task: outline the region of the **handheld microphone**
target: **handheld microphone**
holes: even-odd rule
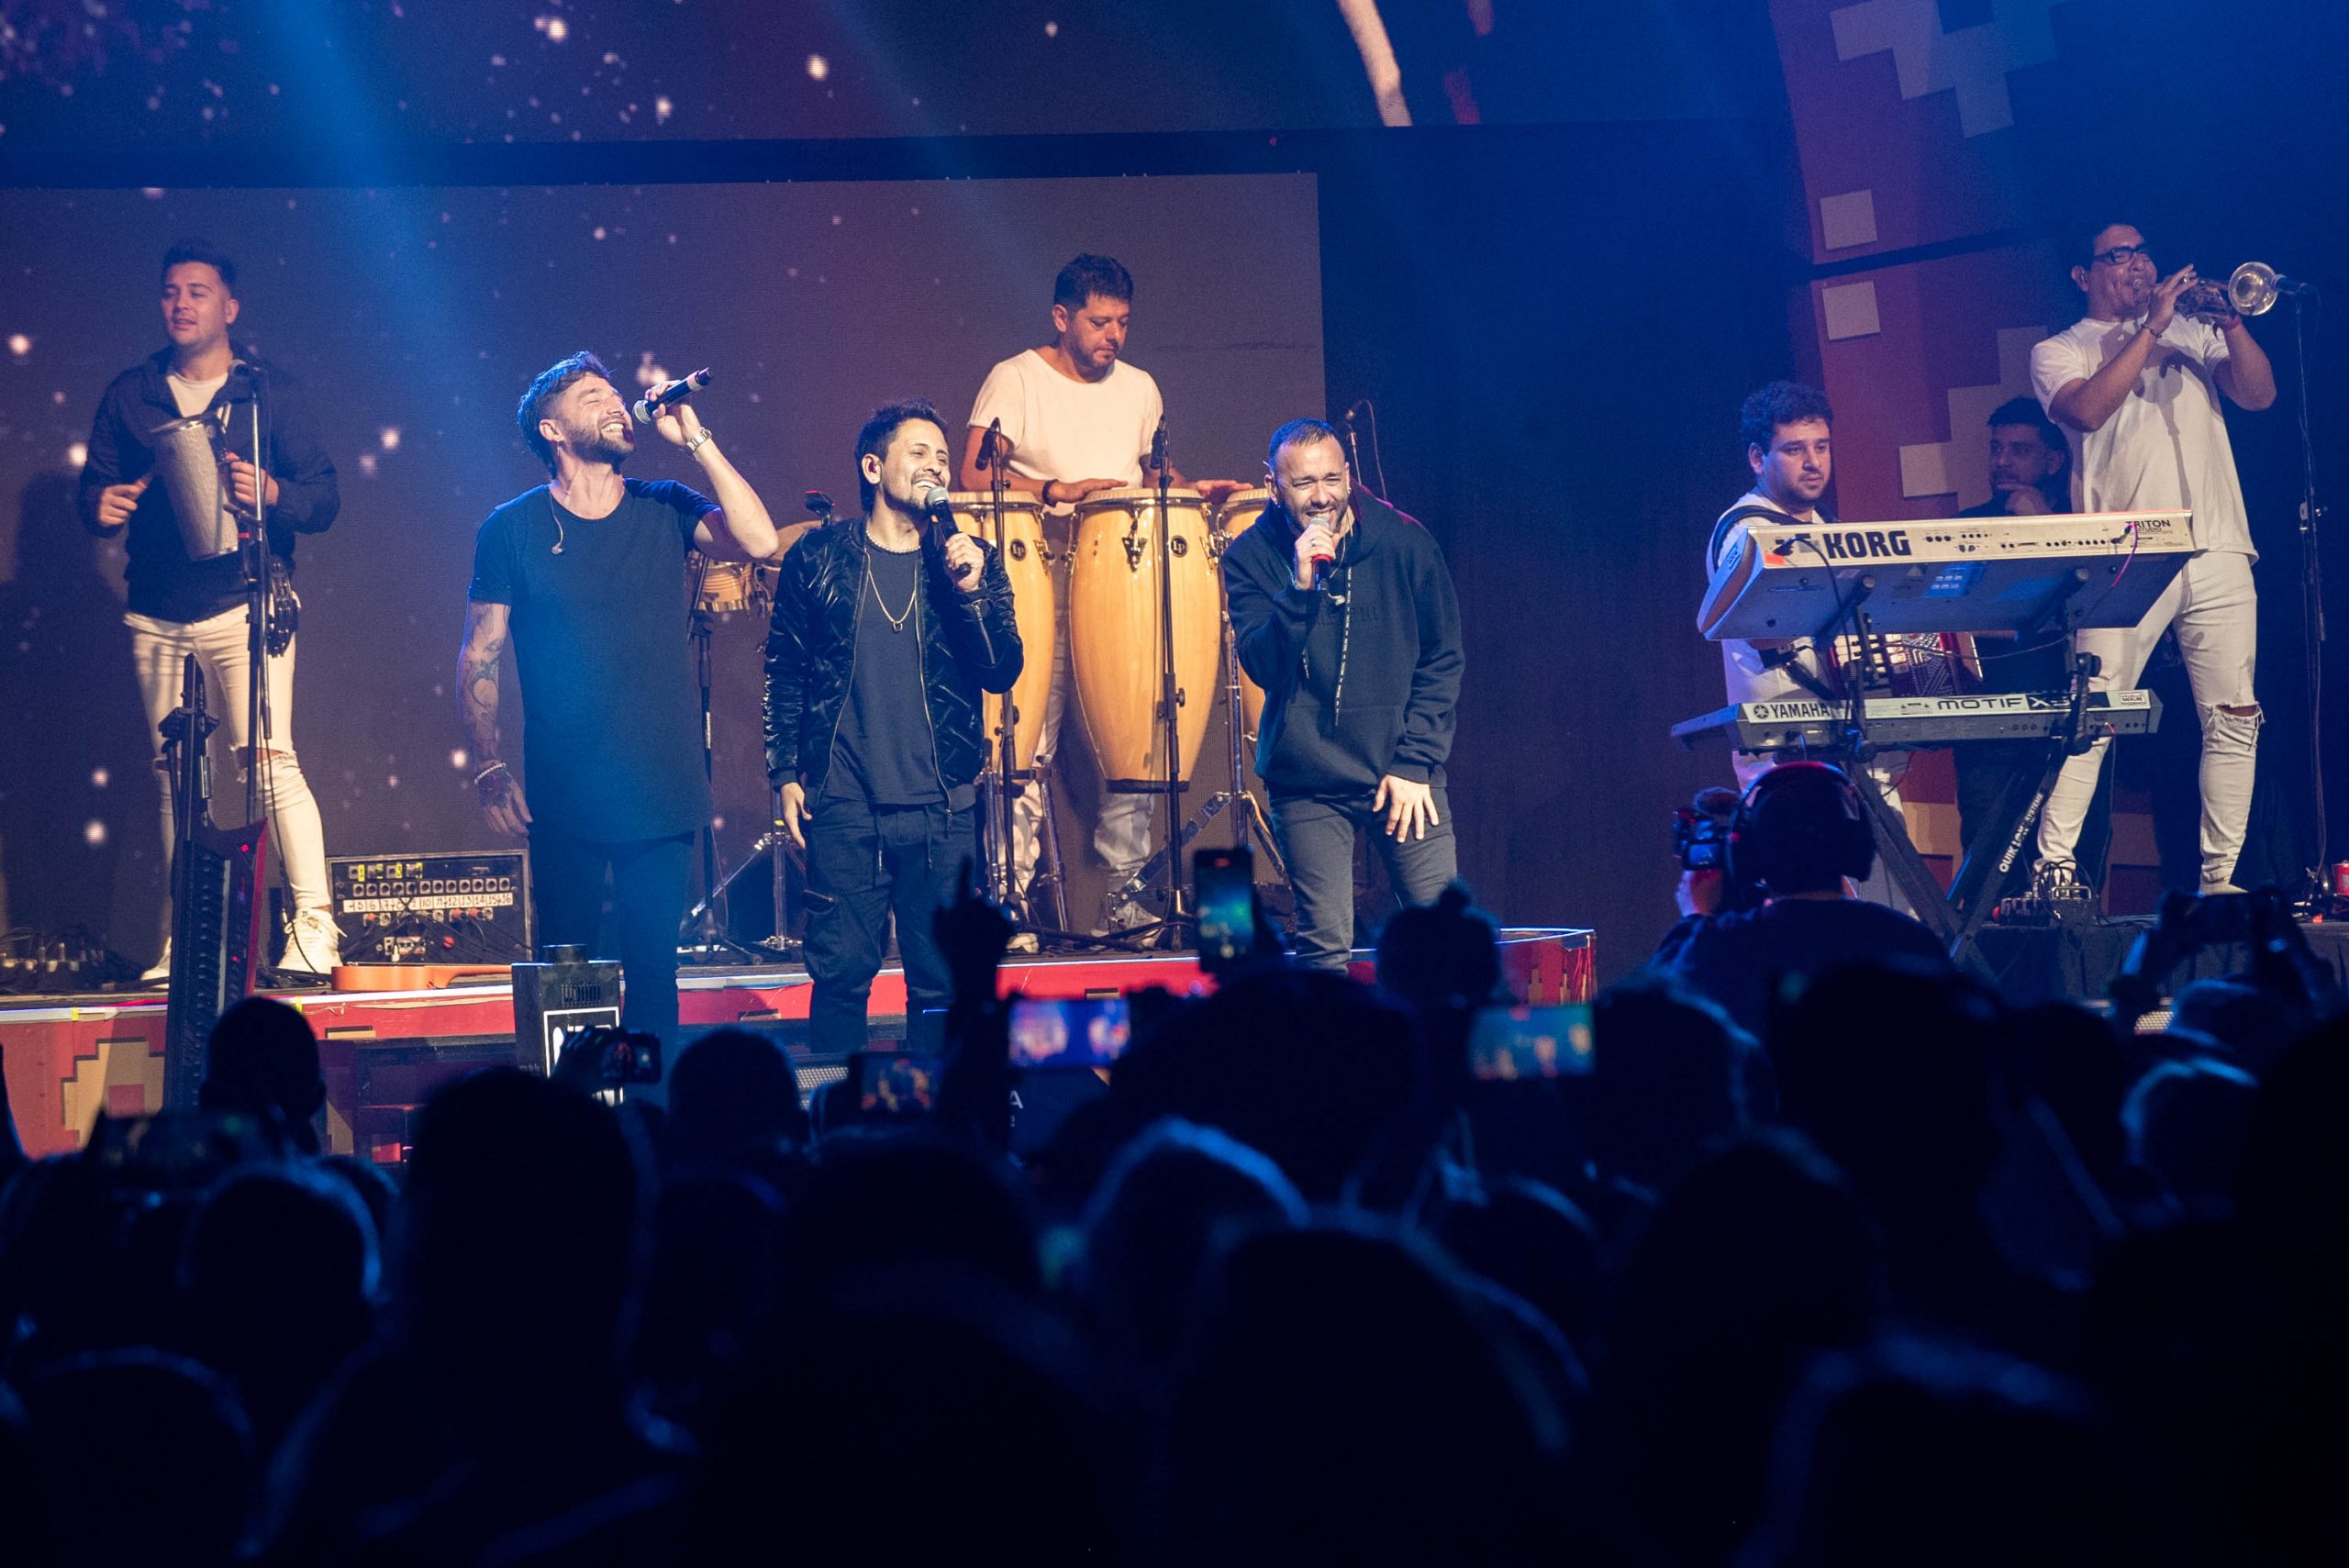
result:
[[[709,384],[713,378],[713,372],[706,367],[685,377],[672,381],[648,393],[633,405],[631,411],[640,423],[650,423],[661,409],[684,400]]]
[[[1001,447],[1006,444],[999,417],[992,420],[983,437],[976,461],[976,468],[983,473],[991,470],[998,460]]]
[[[923,490],[920,499],[921,506],[935,527],[947,537],[952,537],[956,530],[950,493],[941,486],[932,485]],[[967,591],[975,584],[982,566],[968,565],[959,568],[949,565],[949,573],[957,585]],[[932,549],[942,543],[938,534],[931,534]]]

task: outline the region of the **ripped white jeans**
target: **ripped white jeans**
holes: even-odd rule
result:
[[[2165,628],[2176,628],[2203,734],[2199,769],[2201,884],[2205,888],[2230,883],[2245,840],[2254,777],[2258,731],[2263,719],[2255,698],[2256,599],[2250,557],[2240,553],[2196,553],[2143,618],[2133,628],[2083,630],[2076,634],[2076,648],[2102,661],[2091,690],[2133,689]],[[2067,762],[2046,804],[2038,840],[2040,861],[2071,860],[2110,742],[2100,740],[2090,751]]]
[[[129,612],[125,615],[157,767],[162,766],[162,744],[157,727],[180,703],[184,657],[194,653],[205,676],[206,707],[239,756],[239,777],[226,789],[216,785],[214,817],[229,824],[242,820],[250,660],[246,610],[240,606],[199,621],[183,624]],[[328,911],[329,889],[320,814],[293,748],[293,680],[298,633],[283,653],[266,656],[271,744],[262,776],[262,801],[270,829],[268,855],[284,878],[296,913]],[[173,795],[168,785],[159,790],[164,862],[167,865],[176,836]]]

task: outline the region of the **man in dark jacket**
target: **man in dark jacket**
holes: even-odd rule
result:
[[[168,345],[112,381],[95,416],[79,485],[83,526],[102,538],[128,533],[128,625],[151,743],[161,752],[157,725],[180,703],[184,658],[195,653],[206,684],[206,708],[222,721],[241,769],[253,767],[253,741],[248,731],[250,662],[245,568],[237,542],[239,528],[265,511],[269,562],[288,606],[297,536],[327,530],[340,509],[336,470],[320,444],[307,399],[290,376],[230,343],[229,329],[239,315],[232,261],[199,239],[175,244],[163,258],[161,307]],[[280,974],[321,981],[340,959],[339,934],[331,917],[321,817],[293,747],[293,681],[296,642],[290,615],[279,610],[270,617],[275,638],[265,648],[267,745],[261,759],[261,798],[275,860],[283,866],[294,909]],[[156,465],[160,428],[199,417],[211,424],[201,443],[222,454],[219,503],[204,517],[181,517]],[[176,837],[172,791],[160,789],[165,857]],[[150,983],[168,978],[168,937],[161,955],[143,978]],[[240,800],[224,812],[241,821]]]
[[[926,1015],[951,1001],[951,977],[931,924],[978,853],[975,784],[985,757],[980,694],[1008,692],[1023,664],[1009,582],[997,553],[941,515],[954,460],[941,419],[926,401],[883,407],[863,425],[855,445],[865,517],[833,520],[803,539],[783,562],[766,652],[765,725],[768,772],[786,833],[807,851],[806,961],[812,979],[810,1040],[819,1052],[863,1050],[871,983],[880,969],[893,910],[905,976],[909,1036],[918,1050],[936,1043]]]
[[[1274,820],[1298,905],[1297,956],[1311,968],[1343,969],[1353,941],[1353,858],[1355,831],[1372,826],[1397,896],[1409,906],[1430,904],[1457,874],[1456,843],[1444,782],[1463,663],[1457,604],[1448,570],[1432,538],[1419,522],[1353,487],[1339,435],[1321,420],[1297,419],[1274,434],[1266,462],[1275,502],[1226,551],[1223,572],[1242,666],[1266,693],[1255,765],[1273,794]]]

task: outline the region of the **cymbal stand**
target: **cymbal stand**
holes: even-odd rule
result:
[[[706,917],[737,879],[763,858],[770,862],[774,879],[775,933],[760,940],[757,951],[729,940],[728,945],[763,963],[795,953],[801,944],[789,936],[786,866],[793,862],[805,862],[783,826],[779,791],[773,792],[774,819],[768,832],[763,835],[745,854],[686,915],[688,926]]]
[[[680,925],[680,952],[690,962],[707,963],[724,962],[729,958],[756,963],[768,956],[732,939],[726,929],[721,895],[741,868],[720,880],[718,870],[715,822],[707,814],[698,832],[703,895]],[[702,554],[694,572],[691,586],[690,638],[700,704],[700,733],[706,784],[714,784],[713,665],[713,626],[710,613],[703,605],[703,591],[712,562]]]

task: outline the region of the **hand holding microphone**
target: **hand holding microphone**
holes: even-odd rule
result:
[[[933,485],[922,492],[921,505],[934,525],[941,531],[943,557],[950,575],[958,590],[967,596],[978,591],[985,558],[977,541],[955,525],[950,494],[943,487]]]
[[[686,400],[695,393],[707,387],[713,379],[713,371],[706,367],[685,377],[668,382],[648,392],[632,406],[631,413],[640,423],[652,423],[661,410]]]
[[[1325,574],[1335,561],[1337,547],[1336,535],[1325,523],[1309,521],[1300,531],[1296,544],[1296,568],[1297,584],[1308,588],[1318,588],[1322,585]]]

